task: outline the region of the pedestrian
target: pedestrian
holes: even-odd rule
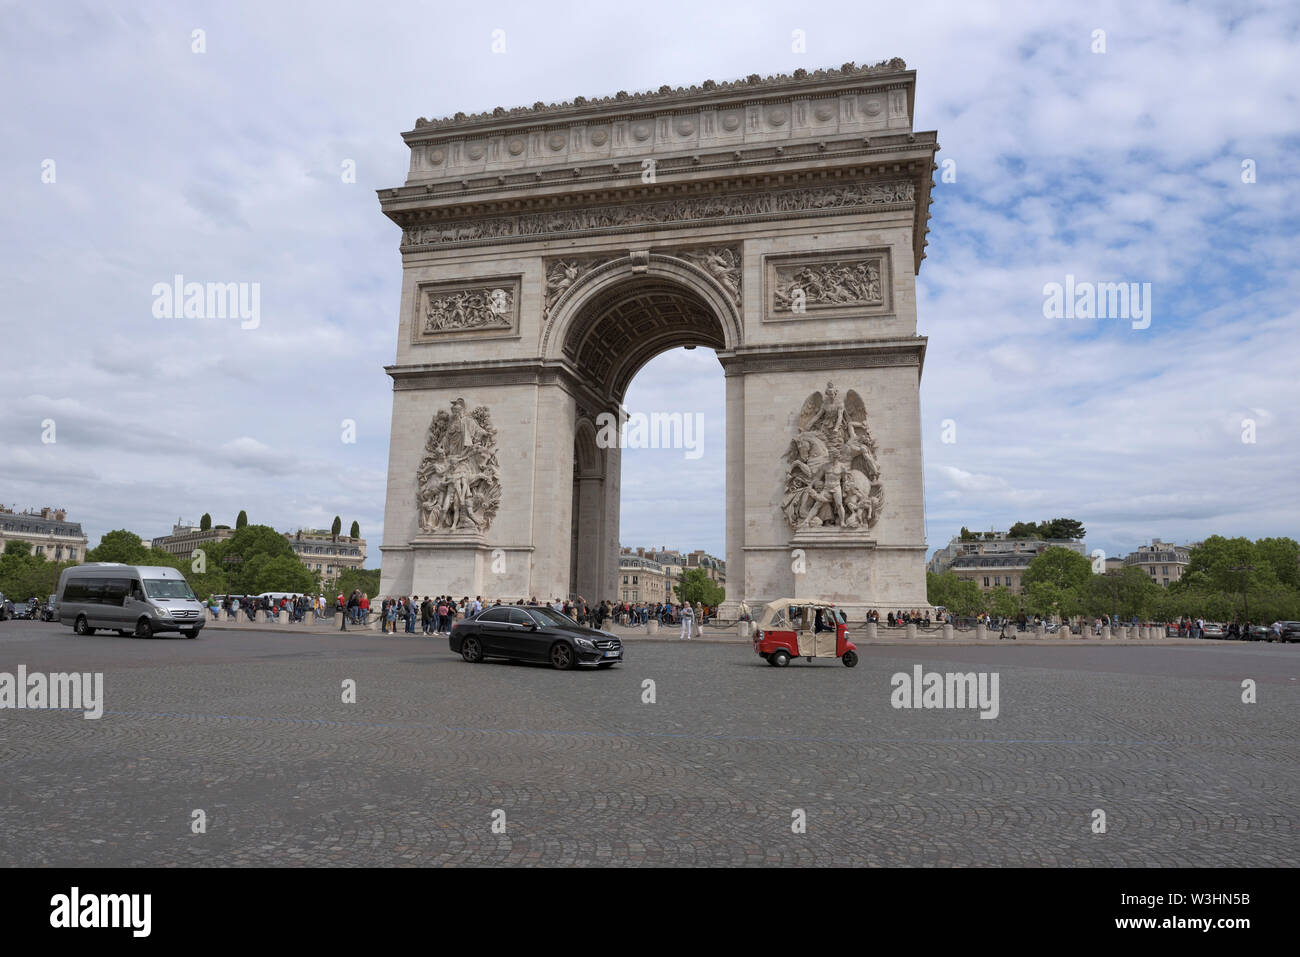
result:
[[[690,604],[684,602],[681,606],[680,610],[681,630],[678,640],[689,640],[694,623],[694,612]]]

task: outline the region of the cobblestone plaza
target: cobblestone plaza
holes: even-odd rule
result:
[[[0,711],[0,865],[766,865],[1290,866],[1296,858],[1298,650],[1291,646],[1172,643],[1168,645],[895,642],[863,646],[857,669],[826,660],[768,669],[745,643],[628,640],[627,663],[607,672],[556,672],[537,665],[468,664],[448,652],[445,639],[207,629],[198,641],[76,636],[54,624],[0,623],[0,671],[104,671],[104,716],[92,721],[73,711]],[[969,710],[897,710],[891,706],[891,676],[919,665],[928,670],[999,673],[1001,701],[996,721]],[[1241,682],[1256,681],[1258,703],[1243,704]],[[356,704],[342,703],[344,680],[356,681]],[[205,812],[206,833],[191,832],[195,810]],[[1094,834],[1095,811],[1105,811],[1106,831]],[[803,834],[791,826],[800,810],[807,821]]]

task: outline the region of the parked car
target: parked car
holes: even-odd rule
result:
[[[1206,622],[1201,638],[1210,639],[1223,639],[1227,633],[1225,627],[1222,623]]]
[[[449,649],[471,663],[478,663],[488,658],[548,663],[558,670],[569,670],[578,665],[592,665],[606,670],[624,659],[620,638],[607,632],[581,625],[565,615],[545,606],[511,606],[503,605],[485,609],[476,616],[454,623],[448,637]]]
[[[1258,641],[1266,641],[1270,640],[1270,630],[1266,625],[1251,625],[1249,629],[1249,633],[1243,636],[1243,640]]]

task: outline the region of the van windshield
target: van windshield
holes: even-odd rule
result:
[[[172,580],[152,579],[144,581],[145,590],[148,597],[152,599],[191,599],[195,597],[187,582],[183,580]]]

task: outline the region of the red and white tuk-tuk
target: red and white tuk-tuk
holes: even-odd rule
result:
[[[846,667],[854,667],[858,660],[856,646],[849,641],[847,617],[829,601],[791,598],[769,602],[758,617],[753,641],[754,649],[770,666],[785,667],[793,657],[818,658],[840,658]]]

